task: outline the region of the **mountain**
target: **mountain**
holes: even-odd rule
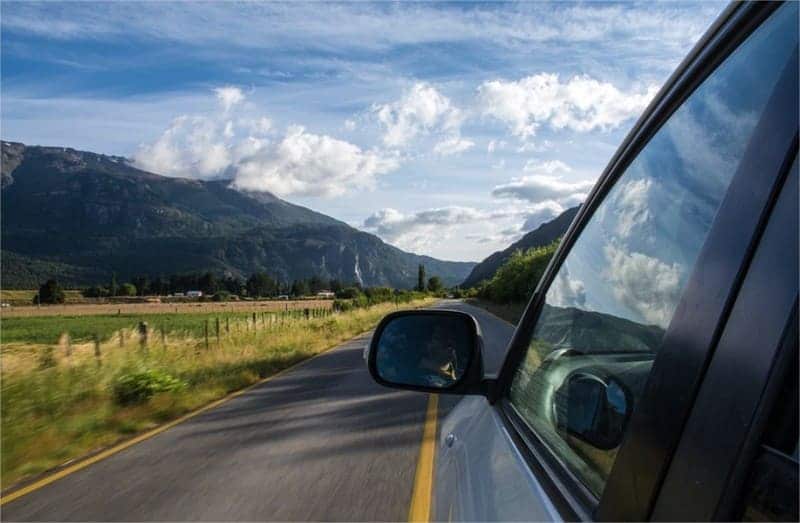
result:
[[[416,284],[418,264],[425,264],[427,275],[438,275],[448,286],[461,282],[475,264],[470,262],[450,262],[408,253],[333,218],[283,200],[267,192],[245,192],[231,189],[227,180],[203,181],[162,176],[136,169],[127,159],[58,147],[26,146],[20,143],[2,142],[2,167],[0,171],[2,234],[2,283],[4,288],[30,288],[47,277],[56,277],[64,284],[76,286],[107,282],[113,271],[121,281],[137,275],[165,275],[173,273],[207,271],[245,277],[255,271],[264,271],[284,281],[316,275],[345,282],[360,281],[364,286],[386,285],[405,289]]]
[[[577,213],[579,206],[567,210],[552,220],[541,225],[536,229],[527,233],[519,240],[504,250],[495,252],[474,267],[467,278],[461,283],[461,287],[467,288],[475,286],[484,280],[490,279],[495,273],[511,256],[517,250],[525,250],[546,245],[564,235]]]

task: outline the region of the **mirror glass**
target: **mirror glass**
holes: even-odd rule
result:
[[[375,367],[379,376],[384,380],[393,384],[437,388],[445,389],[457,383],[464,374],[470,362],[476,340],[474,328],[469,318],[458,315],[426,314],[417,314],[398,316],[385,325],[376,344]]]

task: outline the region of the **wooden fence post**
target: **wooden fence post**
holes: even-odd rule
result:
[[[216,339],[218,348],[221,346],[220,343],[220,322],[219,317],[215,318],[216,335]]]
[[[94,334],[94,353],[96,361],[98,367],[102,366],[102,365],[100,339],[99,334]]]
[[[149,334],[149,328],[147,322],[141,321],[138,325],[139,341],[140,347],[146,354],[147,349]]]
[[[205,348],[208,349],[209,347],[209,321],[207,318],[204,323]]]
[[[120,348],[124,347],[125,336],[124,333],[124,329],[120,329],[119,334],[119,344]]]
[[[64,347],[66,356],[69,359],[72,353],[71,340],[69,334],[65,331],[60,337],[59,343]]]
[[[230,325],[229,316],[226,316],[226,335],[229,335],[230,333]]]

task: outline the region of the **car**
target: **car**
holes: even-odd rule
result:
[[[672,75],[627,136],[582,205],[528,303],[497,375],[484,372],[482,336],[474,316],[455,310],[419,310],[391,313],[376,327],[367,356],[370,373],[379,385],[459,397],[436,434],[432,503],[428,517],[435,520],[798,520],[798,3],[734,3],[727,8]]]

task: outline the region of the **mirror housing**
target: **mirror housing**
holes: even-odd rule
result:
[[[620,446],[633,406],[633,397],[628,388],[614,377],[601,377],[592,373],[579,371],[569,376],[555,392],[553,399],[553,416],[557,429],[566,433],[598,449],[609,450]]]
[[[483,379],[482,338],[478,324],[472,316],[460,311],[437,309],[424,309],[394,312],[384,317],[377,327],[370,343],[367,361],[370,373],[376,382],[388,387],[435,393],[466,394],[486,394],[487,385]]]

